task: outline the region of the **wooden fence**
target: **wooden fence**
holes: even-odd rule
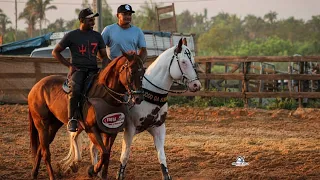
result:
[[[253,74],[249,72],[253,62],[267,62],[271,63],[278,62],[294,62],[298,63],[309,62],[320,62],[320,56],[310,56],[296,57],[292,56],[270,57],[261,56],[253,57],[231,57],[196,57],[196,61],[205,69],[205,73],[199,76],[201,81],[203,82],[204,90],[194,93],[188,92],[180,94],[169,94],[173,96],[194,96],[211,97],[230,98],[230,97],[243,99],[246,105],[248,105],[248,98],[275,98],[279,97],[286,98],[294,98],[299,99],[299,103],[301,107],[302,98],[320,98],[320,92],[302,92],[302,81],[309,80],[320,80],[320,74],[292,74],[286,73],[264,74]],[[68,69],[52,58],[38,58],[10,56],[0,56],[0,101],[8,103],[26,103],[28,92],[37,81],[46,76],[53,74],[57,74],[66,75]],[[250,92],[248,88],[250,80],[268,80],[272,81],[279,80],[295,80],[299,81],[298,87],[298,91],[278,92]],[[242,83],[240,92],[215,92],[208,89],[208,85],[212,79],[223,80],[240,80]],[[238,63],[242,64],[240,73],[235,74],[231,73],[219,73],[219,74],[211,72],[212,66],[219,63]],[[150,64],[155,58],[149,58],[147,64]]]

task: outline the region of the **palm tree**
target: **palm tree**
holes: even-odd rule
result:
[[[254,39],[256,38],[258,33],[264,28],[264,20],[262,18],[258,17],[254,16],[256,15],[248,14],[244,19],[244,28],[248,38],[250,39]]]
[[[266,20],[271,24],[273,24],[277,18],[278,13],[273,11],[270,11],[270,12],[264,15],[264,19]]]
[[[33,12],[31,13],[35,15],[37,20],[39,20],[40,36],[42,32],[42,23],[45,21],[47,21],[46,16],[46,11],[53,9],[57,9],[57,7],[53,5],[50,5],[50,2],[54,0],[28,0],[27,5],[26,3],[26,8],[27,8]]]
[[[65,20],[61,18],[57,19],[56,20],[54,23],[49,24],[46,30],[46,31],[51,32],[59,32],[64,31],[66,30],[64,26],[65,22]]]
[[[144,30],[158,30],[157,20],[156,9],[157,4],[152,2],[151,0],[149,2],[145,1],[144,5],[143,5],[139,7],[142,9],[137,11],[134,19],[133,20],[134,24]]]
[[[1,9],[0,10],[0,32],[3,37],[6,32],[7,30],[7,25],[12,23],[6,14],[5,15]]]
[[[28,34],[29,37],[33,37],[33,32],[35,29],[36,22],[37,18],[31,8],[27,6],[27,7],[24,8],[23,12],[21,12],[18,19],[20,20],[23,19],[25,20],[25,22],[28,26],[27,30]]]

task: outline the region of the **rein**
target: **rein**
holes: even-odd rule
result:
[[[128,76],[129,78],[128,71],[129,71],[128,64],[128,59],[125,64],[121,67],[123,67],[119,72],[119,74],[122,73],[123,70],[126,69],[126,79],[128,84],[128,88],[127,91],[129,95],[127,101],[120,99],[114,96],[117,95],[123,98],[128,94],[119,93],[113,90],[105,85],[103,86],[107,91],[109,95],[119,103],[122,104],[130,104],[131,96],[134,94],[143,94],[143,91],[137,90],[133,90],[132,82],[131,81],[130,82]],[[143,68],[139,67],[138,71],[142,71],[142,69]],[[129,77],[132,77],[132,73],[131,76]],[[114,93],[115,95],[113,95]]]
[[[185,90],[181,91],[177,91],[167,90],[160,87],[151,82],[151,81],[144,76],[144,80],[145,78],[150,84],[159,89],[167,92],[179,94],[187,92],[187,91],[188,90],[186,86]]]

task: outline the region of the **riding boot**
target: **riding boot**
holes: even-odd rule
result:
[[[68,113],[68,119],[69,117],[68,126],[67,124],[68,131],[72,132],[76,132],[77,131],[78,123],[77,117],[76,115],[76,111],[78,106],[78,102],[77,98],[73,97],[71,97],[69,98]]]

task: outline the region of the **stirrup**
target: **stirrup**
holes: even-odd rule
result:
[[[73,117],[70,119],[69,120],[67,126],[68,127],[68,131],[72,132],[76,132],[78,130],[77,126],[78,128],[78,120]]]

